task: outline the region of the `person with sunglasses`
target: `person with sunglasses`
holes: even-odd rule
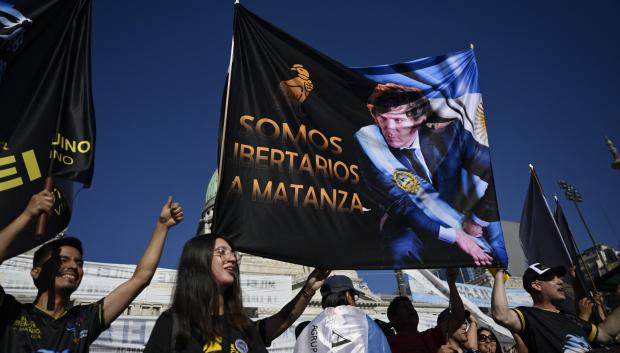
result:
[[[548,267],[540,263],[534,263],[528,267],[523,275],[523,288],[531,295],[534,304],[532,308],[521,306],[510,310],[508,305],[504,281],[504,271],[500,270],[496,272],[492,295],[492,316],[495,321],[521,337],[531,353],[542,352],[546,353],[561,352],[587,352],[593,349],[591,345],[594,342],[605,344],[611,342],[614,336],[620,333],[620,309],[614,310],[599,326],[582,320],[574,315],[560,310],[559,306],[566,298],[562,277],[566,274],[566,270],[563,266]]]
[[[478,348],[481,353],[503,353],[502,347],[499,343],[495,334],[490,328],[482,327],[477,330],[477,334]]]

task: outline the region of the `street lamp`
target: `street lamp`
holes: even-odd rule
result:
[[[608,270],[607,265],[602,256],[590,230],[584,218],[578,205],[578,203],[583,202],[582,196],[576,189],[576,188],[569,184],[564,180],[559,180],[559,187],[565,191],[565,196],[568,200],[572,201],[589,236],[591,240],[594,247],[594,251],[604,267]],[[598,265],[597,268],[598,271]]]

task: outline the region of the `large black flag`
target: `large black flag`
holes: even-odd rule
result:
[[[233,58],[224,97],[220,143],[220,183],[215,205],[214,232],[228,237],[241,250],[286,261],[330,268],[396,268],[468,266],[489,261],[507,264],[493,184],[485,122],[473,50],[467,50],[438,57],[421,59],[397,65],[355,69],[348,68],[311,48],[253,14],[240,5],[236,5]]]
[[[573,264],[573,260],[569,257],[568,248],[551,212],[535,172],[532,167],[530,181],[522,213],[519,234],[523,251],[529,264],[542,263],[548,266],[556,266],[560,265],[569,266]]]
[[[573,264],[577,265],[579,258],[579,252],[576,244],[571,230],[568,223],[560,204],[558,200],[556,199],[554,214],[554,218],[567,249]]]
[[[34,224],[21,233],[9,250],[8,256],[13,256],[31,248],[63,230],[69,223],[73,180],[90,186],[93,172],[95,137],[95,125],[90,80],[90,29],[91,5],[89,0],[64,0],[40,1],[26,0],[10,2],[0,0],[0,119],[2,126],[0,130],[0,228],[11,222],[25,207],[31,195],[43,190],[45,176],[54,177],[55,185],[54,194],[56,201],[44,237],[34,237]]]

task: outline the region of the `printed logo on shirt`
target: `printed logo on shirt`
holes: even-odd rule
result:
[[[32,339],[41,339],[41,330],[37,326],[35,322],[22,315],[19,319],[14,321],[12,325],[12,330],[20,332],[27,332]]]
[[[203,346],[203,352],[205,353],[218,352],[222,352],[222,337],[218,336],[211,342],[209,342]],[[246,342],[238,338],[233,345],[233,343],[230,344],[230,353],[246,353],[250,350]],[[239,343],[239,346],[236,345]]]
[[[576,353],[589,352],[592,348],[585,338],[581,336],[576,336],[568,334],[565,338],[566,339],[561,350],[565,353]]]
[[[241,353],[245,353],[249,352],[249,348],[247,343],[243,340],[242,339],[239,339],[235,340],[235,348]]]
[[[331,347],[333,348],[344,345],[344,344],[351,343],[351,341],[335,331],[333,331],[332,334],[331,343]]]
[[[203,347],[203,351],[204,353],[215,352],[220,352],[222,349],[222,337],[217,336],[219,337],[215,337],[214,341],[209,342],[204,345]]]
[[[72,343],[75,345],[79,345],[80,342],[82,338],[84,338],[88,336],[88,330],[82,330],[81,327],[85,325],[84,324],[85,318],[83,317],[79,317],[75,322],[71,323],[67,326],[66,330],[72,333],[73,334]]]

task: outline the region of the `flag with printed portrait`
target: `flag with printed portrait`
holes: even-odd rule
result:
[[[347,67],[301,42],[237,4],[235,16],[233,55],[223,100],[220,143],[220,183],[215,205],[213,232],[226,237],[240,250],[280,260],[335,269],[356,268],[426,268],[430,267],[506,265],[508,261],[500,225],[492,171],[484,108],[481,97],[474,53],[471,49],[399,64],[357,68]]]

